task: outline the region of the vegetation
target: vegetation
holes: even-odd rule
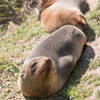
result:
[[[12,21],[13,23],[20,24],[20,22],[24,21],[25,15],[32,12],[32,11],[35,5],[36,7],[37,3],[38,0],[0,0],[0,27],[1,31],[7,30],[7,28],[9,21]]]
[[[17,25],[15,29],[12,25],[7,25],[11,27],[6,29],[8,30],[3,34],[3,28],[1,28],[0,35],[0,100],[24,100],[24,96],[22,95],[18,89],[17,84],[17,80],[20,68],[21,68],[24,61],[27,56],[35,45],[41,40],[48,35],[42,28],[39,21],[37,21],[37,16],[35,13],[30,15],[25,15],[23,20],[20,25]],[[51,96],[51,100],[64,100],[68,99],[75,100],[90,100],[91,97],[94,93],[95,89],[97,89],[96,93],[95,91],[96,99],[94,100],[99,100],[100,98],[100,90],[97,88],[100,87],[100,77],[98,72],[97,74],[97,70],[100,70],[100,58],[95,58],[97,59],[93,59],[83,60],[81,59],[79,60],[75,69],[70,76],[63,89],[52,97]],[[93,41],[94,39],[95,38],[100,36],[100,14],[99,16],[100,10],[100,5],[97,5],[99,6],[95,9],[91,11],[90,11],[86,14],[86,18],[90,28],[86,29],[85,33],[87,36],[87,41]],[[0,12],[0,18],[6,15],[7,16],[8,20],[13,14],[14,13],[20,9],[23,4],[22,0],[1,0],[0,2],[3,2],[4,6],[2,5],[5,8],[3,9],[8,9],[8,12],[6,13],[12,14],[8,16],[8,14],[4,13],[5,15],[2,15]],[[39,98],[28,98],[28,100],[43,100],[45,99]],[[15,2],[19,2],[18,1],[22,2],[20,5]],[[9,13],[10,9],[15,12],[13,12]],[[4,22],[2,23],[0,27],[3,25],[5,25]],[[1,22],[4,21],[0,19],[1,20],[0,22]],[[0,6],[1,8],[1,4]]]

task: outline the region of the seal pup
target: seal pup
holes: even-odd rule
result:
[[[41,0],[44,2],[41,5],[41,10],[39,15],[40,17],[41,24],[46,31],[50,33],[61,27],[65,25],[73,25],[81,29],[82,30],[84,30],[87,26],[87,24],[84,16],[82,12],[85,12],[88,7],[88,3],[87,5],[86,0]]]
[[[26,59],[20,72],[18,83],[20,91],[26,96],[45,97],[49,96],[59,91],[63,86],[69,75],[74,68],[76,64],[76,63],[80,56],[82,52],[84,44],[86,43],[86,38],[84,34],[81,30],[74,26],[70,25],[66,25],[57,30],[43,40],[34,48],[33,49],[29,56]]]

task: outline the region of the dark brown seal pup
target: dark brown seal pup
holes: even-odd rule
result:
[[[86,38],[83,32],[79,29],[78,28],[71,25],[66,25],[68,26],[64,26],[54,32],[38,44],[32,51],[25,61],[19,76],[18,84],[19,82],[19,87],[22,93],[27,96],[32,96],[45,97],[53,94],[60,90],[63,86],[69,75],[74,68],[76,64],[76,63],[80,56],[82,52],[83,47],[86,42]]]
[[[82,31],[87,26],[85,18],[83,14],[82,15],[82,11],[85,12],[86,10],[86,8],[88,8],[86,1],[87,0],[43,0],[43,4],[42,2],[41,6],[42,4],[41,8],[42,10],[40,12],[40,17],[41,23],[44,29],[48,32],[52,32],[61,27],[61,26],[68,25],[73,25],[81,29]]]

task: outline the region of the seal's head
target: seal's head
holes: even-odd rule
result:
[[[53,62],[54,64],[53,60],[47,57],[35,57],[37,58],[33,58],[26,63],[24,65],[20,73],[18,83],[19,83],[19,87],[22,93],[26,96],[38,96],[40,97],[47,96],[50,94],[47,92],[50,92],[51,87],[50,87],[53,81],[54,75],[54,67],[52,66],[54,66]]]

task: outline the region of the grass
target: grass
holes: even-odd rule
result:
[[[89,69],[96,69],[99,65],[100,67],[100,58],[96,58],[98,59],[92,59],[89,65]]]
[[[0,37],[0,100],[23,100],[25,99],[18,89],[17,84],[17,80],[19,72],[19,70],[22,66],[23,63],[25,59],[32,49],[40,40],[44,38],[47,34],[43,29],[41,26],[39,21],[37,21],[37,15],[35,14],[32,15],[27,17],[27,18],[28,19],[15,29],[12,29],[8,32],[0,33],[1,34]],[[81,59],[79,60],[75,69],[71,74],[63,89],[52,97],[49,99],[54,100],[65,100],[69,99],[74,100],[85,100],[85,99],[89,100],[88,98],[92,96],[93,93],[96,88],[100,87],[100,78],[98,74],[91,72],[97,70],[100,66],[100,58],[95,58],[97,59],[83,60]],[[85,33],[87,37],[87,41],[93,41],[95,37],[99,37],[100,35],[100,14],[99,16],[100,10],[100,6],[98,5],[99,6],[95,9],[91,11],[90,11],[86,14],[86,18],[89,25],[89,27],[85,32]],[[43,100],[45,99],[39,98],[28,98],[28,100]],[[96,93],[97,97],[100,98],[100,91],[99,89]]]
[[[24,52],[28,51],[26,50],[31,50],[33,46],[33,45],[31,42],[30,44],[26,46],[27,42],[33,38],[31,37],[38,36],[38,38],[41,37],[42,34],[45,33],[43,29],[41,28],[40,23],[36,21],[36,16],[34,15],[30,17],[35,20],[31,20],[31,22],[27,21],[23,23],[19,26],[18,26],[16,30],[13,30],[9,33],[4,36],[0,39],[0,44],[3,44],[1,45],[0,46],[1,49],[0,50],[1,55],[0,58],[0,62],[1,66],[2,66],[4,67],[0,67],[1,69],[5,69],[6,67],[3,66],[11,63],[12,65],[12,60],[14,64],[14,57],[16,61],[18,57],[19,60],[20,56],[24,57],[23,56],[27,53],[24,54]],[[34,45],[35,43],[37,41],[34,41]],[[22,45],[19,44],[21,43]],[[19,61],[18,62],[19,64]]]
[[[87,41],[93,41],[96,35],[96,37],[99,37],[100,35],[100,13],[99,15],[100,11],[100,0],[98,0],[98,7],[95,9],[93,9],[90,11],[85,15],[87,22],[89,26],[88,30],[87,28],[85,32],[87,37]]]
[[[0,39],[0,70],[0,87],[1,85],[0,92],[0,100],[12,100],[10,99],[17,100],[22,100],[23,96],[19,97],[21,96],[17,93],[19,93],[18,91],[17,84],[17,80],[19,72],[19,70],[21,67],[26,57],[30,52],[33,47],[34,47],[37,42],[41,40],[44,35],[46,36],[46,32],[44,32],[44,31],[40,25],[40,22],[38,21],[37,20],[36,14],[26,18],[28,19],[24,22],[14,30],[13,29],[9,32],[7,33],[3,33],[6,35],[1,36]],[[16,99],[16,95],[17,97]]]
[[[99,99],[100,97],[100,90],[97,90],[96,95]]]

